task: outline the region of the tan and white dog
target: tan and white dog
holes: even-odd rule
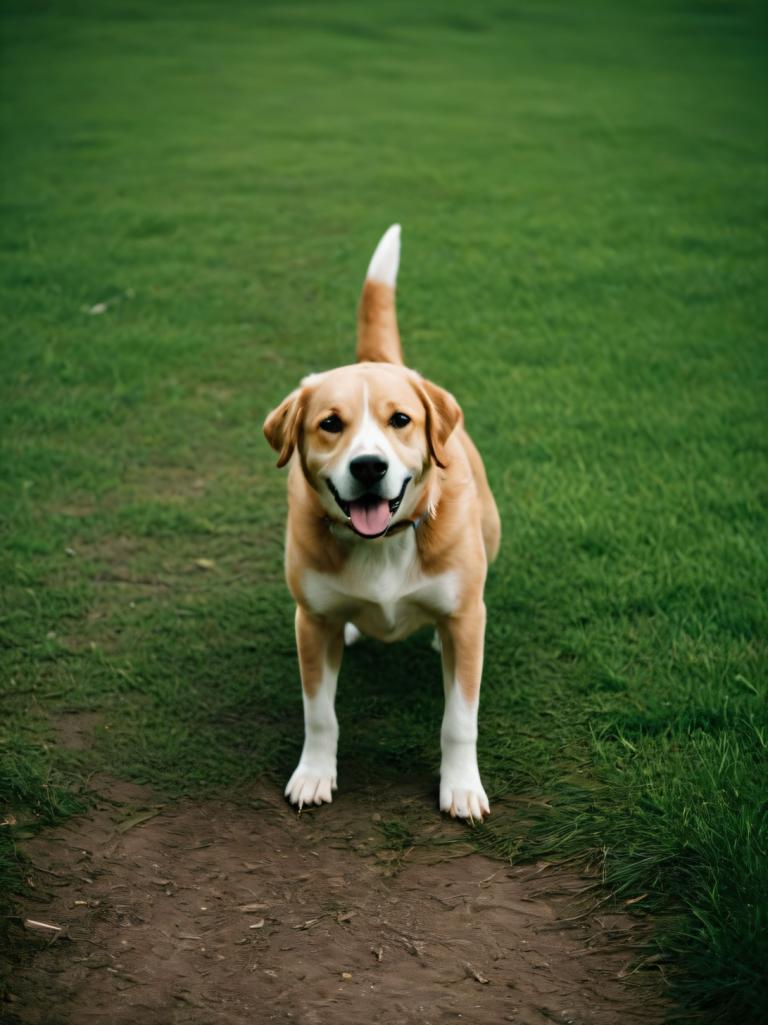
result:
[[[279,455],[278,468],[290,463],[288,483],[289,505],[285,559],[287,583],[296,603],[296,634],[304,703],[305,739],[300,761],[285,790],[286,796],[297,806],[330,802],[336,785],[338,724],[333,706],[343,649],[362,633],[390,643],[427,624],[435,624],[442,657],[445,705],[441,734],[440,808],[454,816],[480,820],[490,809],[479,774],[476,751],[477,723],[486,616],[483,593],[488,563],[497,555],[500,537],[499,517],[480,456],[463,427],[461,410],[452,395],[404,366],[395,310],[395,286],[400,254],[400,226],[392,225],[382,238],[369,265],[359,308],[357,363],[309,376],[265,419],[264,433]]]

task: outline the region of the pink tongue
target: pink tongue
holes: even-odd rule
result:
[[[389,504],[387,500],[369,501],[354,501],[350,503],[350,516],[353,527],[362,535],[373,536],[383,533],[389,525],[390,517]]]

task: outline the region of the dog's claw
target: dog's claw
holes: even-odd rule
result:
[[[291,777],[285,789],[285,795],[291,804],[297,805],[300,812],[304,806],[332,803],[332,790],[336,789],[336,778],[334,773],[328,772],[321,772],[299,765]]]
[[[440,809],[455,818],[462,818],[467,820],[473,825],[477,822],[482,822],[485,816],[490,815],[490,809],[488,799],[481,784],[474,787],[464,787],[441,784],[440,793]]]
[[[355,625],[349,622],[345,624],[344,631],[344,642],[346,646],[352,646],[361,638],[361,633]]]

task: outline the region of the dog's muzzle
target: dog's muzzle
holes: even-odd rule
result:
[[[349,525],[356,533],[365,538],[371,539],[382,536],[389,528],[393,517],[401,505],[407,486],[411,479],[410,475],[405,479],[399,493],[395,498],[390,500],[374,493],[368,492],[354,499],[343,499],[331,481],[327,480],[328,486],[338,506],[349,521]],[[380,480],[386,472],[386,463],[380,460],[375,460],[385,467],[376,479]],[[360,481],[353,468],[357,459],[350,462],[350,472]],[[363,474],[372,472],[370,468],[362,471]],[[369,461],[371,457],[359,457]]]

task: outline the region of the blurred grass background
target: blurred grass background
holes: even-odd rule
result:
[[[10,891],[22,881],[17,844],[28,831],[80,807],[95,770],[149,782],[173,794],[231,788],[267,772],[282,783],[300,752],[301,708],[289,596],[282,580],[284,481],[261,435],[261,419],[305,373],[351,360],[358,287],[374,244],[391,221],[404,224],[399,316],[408,362],[456,393],[488,467],[506,528],[501,557],[491,575],[479,762],[497,814],[473,835],[485,849],[507,857],[599,855],[608,886],[637,910],[659,913],[657,939],[682,999],[735,1022],[765,1010],[768,949],[766,579],[766,31],[762,4],[711,1],[412,4],[177,2],[6,2],[2,8],[2,493],[2,796],[17,825],[0,828],[0,867]],[[422,636],[390,649],[367,643],[347,655],[340,688],[340,787],[436,773],[442,696],[436,659]],[[91,744],[76,750],[64,743],[67,721],[90,722]]]

